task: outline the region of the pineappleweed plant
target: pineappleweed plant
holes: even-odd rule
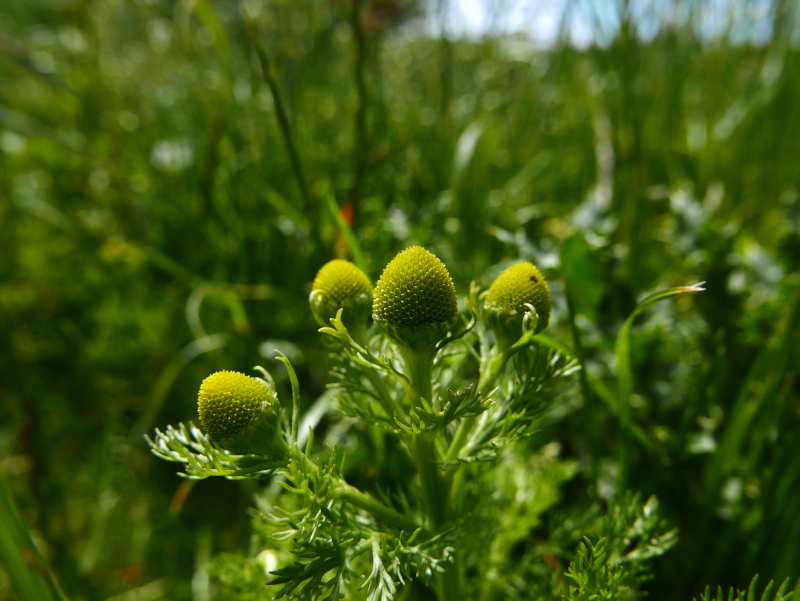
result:
[[[274,598],[323,599],[366,598],[370,601],[425,597],[444,600],[520,598],[609,598],[635,590],[648,577],[644,562],[665,552],[675,543],[677,534],[656,517],[656,499],[641,503],[637,495],[620,495],[599,522],[597,544],[586,537],[565,574],[534,555],[516,557],[513,549],[526,539],[529,528],[558,498],[558,485],[575,474],[575,464],[564,461],[548,474],[536,470],[522,449],[524,439],[536,429],[559,388],[569,384],[580,363],[562,346],[539,333],[548,325],[551,307],[548,283],[535,265],[520,261],[502,272],[486,292],[472,285],[466,300],[466,314],[460,318],[456,289],[444,264],[430,252],[416,245],[401,252],[386,266],[374,290],[368,277],[352,263],[335,259],[321,268],[312,286],[309,304],[331,353],[334,394],[341,414],[361,421],[372,436],[395,437],[415,468],[394,490],[365,492],[346,482],[333,450],[315,454],[313,430],[302,449],[298,444],[298,380],[286,355],[277,353],[289,372],[293,395],[291,417],[282,411],[270,373],[258,366],[259,378],[229,371],[212,374],[201,384],[198,405],[202,430],[190,423],[159,431],[148,441],[157,456],[185,464],[185,476],[198,479],[217,475],[232,479],[271,477],[280,481],[282,492],[263,519],[276,547],[287,548],[294,557],[266,576]],[[477,382],[464,381],[463,373],[476,373],[467,362],[477,363]],[[370,315],[376,327],[367,328]]]

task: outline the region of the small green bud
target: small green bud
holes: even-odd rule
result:
[[[532,304],[538,314],[537,333],[548,325],[551,308],[550,293],[545,279],[537,268],[532,263],[522,262],[510,266],[497,277],[491,286],[485,299],[484,307],[491,325],[499,335],[505,336],[512,340],[519,338],[522,333],[522,323],[527,304]]]
[[[354,327],[362,329],[366,326],[371,310],[373,299],[373,289],[369,278],[357,267],[351,262],[337,259],[326,263],[318,272],[313,283],[309,300],[312,312],[321,326],[329,326],[331,318],[335,317],[339,309],[344,309],[342,319],[348,328]]]
[[[281,433],[280,412],[280,404],[274,389],[257,379],[237,372],[221,371],[209,376],[201,383],[198,400],[199,419],[209,438],[219,446],[236,454],[255,454],[281,458],[289,451]]]
[[[419,246],[413,246],[399,253],[385,268],[376,286],[373,307],[373,319],[391,338],[413,350],[429,347],[442,339],[457,321],[458,309],[455,286],[445,266],[436,256]]]

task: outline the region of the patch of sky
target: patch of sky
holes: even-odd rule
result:
[[[624,4],[614,0],[439,0],[433,3],[424,22],[424,29],[431,35],[445,35],[450,38],[478,38],[508,35],[520,35],[529,41],[533,50],[549,49],[561,43],[568,43],[581,50],[594,45],[605,47],[617,36],[622,22],[629,19],[636,34],[645,44],[664,31],[691,23],[698,38],[703,42],[709,44],[725,39],[734,44],[766,45],[773,36],[775,27],[776,0],[709,0],[697,3],[678,0],[632,0]]]

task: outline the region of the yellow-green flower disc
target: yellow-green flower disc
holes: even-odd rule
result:
[[[425,346],[442,337],[455,324],[458,314],[457,296],[454,284],[444,264],[433,254],[419,246],[413,246],[399,253],[385,268],[376,286],[372,310],[374,319],[392,337],[413,347]]]
[[[510,266],[497,277],[491,286],[485,299],[485,309],[504,316],[504,321],[521,324],[526,309],[525,304],[532,304],[538,315],[537,331],[544,329],[548,325],[551,309],[551,303],[549,290],[546,280],[538,269],[532,264],[528,262],[522,262]]]
[[[454,284],[444,264],[434,255],[420,246],[413,246],[399,253],[385,268],[377,285],[373,305],[373,314],[381,321],[394,325],[411,326],[434,323],[453,323],[457,316],[457,298]]]
[[[241,373],[230,371],[221,371],[208,376],[201,384],[198,399],[198,408],[201,424],[210,439],[224,448],[241,453],[271,454],[274,450],[284,447],[280,432],[280,405],[276,394],[273,389],[259,380]]]
[[[319,271],[315,277],[309,299],[313,313],[322,326],[329,326],[329,319],[335,317],[339,309],[345,309],[343,319],[358,320],[366,322],[370,314],[373,296],[372,284],[366,274],[352,263],[348,261],[336,259],[325,264]]]

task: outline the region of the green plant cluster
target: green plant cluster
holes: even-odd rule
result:
[[[602,520],[629,489],[660,500],[659,514],[682,534],[670,552],[643,564],[654,579],[624,583],[630,596],[687,600],[709,585],[745,590],[753,574],[797,588],[800,542],[798,337],[800,333],[799,88],[798,15],[793,2],[682,3],[675,14],[639,12],[638,3],[570,3],[562,39],[546,50],[515,34],[460,37],[445,19],[451,2],[338,1],[7,0],[0,3],[0,467],[2,487],[0,600],[19,598],[19,589],[89,601],[126,598],[192,600],[266,597],[266,573],[295,562],[289,543],[272,547],[271,506],[300,512],[271,473],[282,466],[264,455],[235,461],[194,426],[164,427],[194,418],[198,384],[214,371],[239,371],[263,378],[289,409],[292,383],[272,349],[290,357],[300,384],[298,440],[304,449],[309,425],[317,432],[312,461],[333,447],[339,479],[400,510],[398,483],[417,480],[415,462],[397,439],[436,432],[455,437],[460,423],[482,424],[488,398],[514,408],[517,422],[490,422],[459,463],[491,475],[469,481],[472,498],[502,502],[505,512],[474,515],[474,532],[501,533],[482,549],[497,596],[537,597],[532,581],[551,591],[579,585],[565,576],[584,536],[599,545]],[[549,326],[506,363],[491,337],[459,365],[457,352],[489,322],[485,312],[470,333],[444,347],[434,371],[442,404],[414,407],[392,423],[365,371],[314,333],[316,321],[307,303],[316,271],[331,258],[349,259],[374,280],[396,252],[415,244],[429,249],[446,264],[460,299],[460,327],[485,308],[469,284],[485,292],[500,273],[519,261],[537,265],[551,291]],[[376,366],[394,398],[406,389],[384,366],[404,373],[404,358],[383,335],[360,337],[345,307],[343,325],[356,344],[390,364]],[[141,442],[157,426],[173,457],[186,459],[186,473],[231,478],[180,479]],[[501,395],[480,395],[479,376],[500,365],[532,375]],[[631,316],[649,292],[706,280],[703,294],[680,294]],[[543,358],[552,348],[581,367],[548,398],[543,383],[563,376]],[[593,31],[589,47],[572,42],[569,25],[575,19]],[[506,427],[530,435],[512,446],[502,442]],[[348,395],[368,395],[369,403],[349,403]],[[273,378],[248,369],[262,362]]]
[[[575,475],[574,466],[551,455],[548,470],[532,469],[520,446],[540,425],[559,392],[578,368],[578,361],[534,340],[539,318],[533,303],[550,309],[549,291],[541,273],[530,264],[520,264],[525,273],[536,272],[535,287],[512,266],[484,294],[473,284],[468,301],[471,317],[459,329],[456,291],[445,266],[426,249],[411,246],[389,262],[377,285],[373,306],[375,325],[360,345],[350,334],[341,317],[352,300],[339,294],[355,276],[338,261],[321,268],[310,300],[312,308],[336,300],[343,306],[322,330],[337,366],[334,399],[343,414],[357,418],[361,425],[353,431],[361,446],[374,442],[403,454],[413,470],[384,490],[363,491],[346,482],[335,450],[318,454],[311,429],[303,452],[298,445],[299,385],[290,361],[280,354],[292,381],[293,409],[284,434],[264,425],[251,399],[255,387],[272,411],[270,376],[260,382],[242,374],[221,372],[205,379],[198,407],[212,443],[194,427],[171,428],[148,441],[158,457],[187,464],[188,477],[258,478],[266,474],[281,479],[279,488],[263,502],[269,506],[256,517],[265,547],[256,551],[278,555],[268,585],[281,587],[272,598],[331,599],[363,597],[370,601],[429,596],[442,600],[518,598],[535,590],[538,598],[589,599],[596,595],[612,599],[649,578],[646,562],[670,549],[677,537],[657,516],[655,497],[642,506],[638,497],[625,496],[609,508],[599,527],[605,538],[588,552],[582,545],[567,574],[578,586],[565,588],[557,577],[530,572],[531,558],[550,545],[575,543],[561,536],[537,544],[527,534],[560,497],[560,486]],[[526,310],[516,329],[486,316],[497,312],[496,290],[501,289]],[[256,430],[290,449],[283,459],[265,444],[252,444]],[[478,380],[455,393],[448,389],[469,373],[468,362],[478,367]],[[226,556],[218,561],[218,574],[228,573],[241,558]],[[526,593],[509,584],[519,580],[527,582]],[[502,341],[511,334],[518,338],[511,346]],[[213,396],[214,415],[209,417],[209,395]],[[352,287],[352,297],[362,298],[360,288]],[[246,418],[238,408],[252,406]]]

